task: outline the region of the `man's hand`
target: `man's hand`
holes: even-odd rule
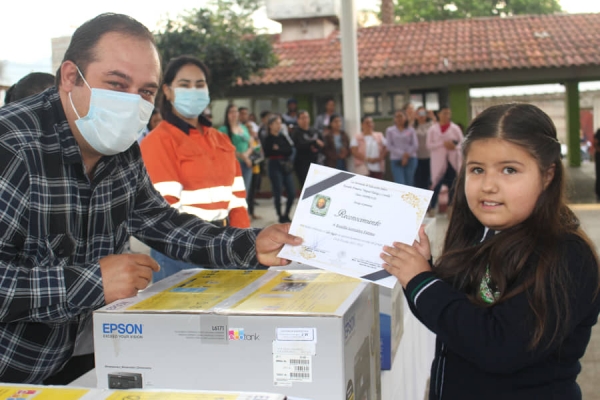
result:
[[[302,244],[302,239],[298,237],[289,234],[290,224],[275,224],[267,227],[260,232],[256,240],[256,252],[259,263],[266,266],[283,266],[289,264],[289,260],[284,259],[277,257],[277,255],[283,246],[284,244],[297,245]]]
[[[112,255],[102,258],[99,262],[102,276],[105,302],[109,304],[117,300],[135,296],[139,290],[145,289],[151,281],[153,272],[159,271],[160,268],[157,262],[148,255],[138,254],[123,254],[119,255]]]

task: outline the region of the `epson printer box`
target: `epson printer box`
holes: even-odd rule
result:
[[[282,392],[289,396],[319,400],[344,399],[375,400],[380,398],[380,357],[378,300],[376,287],[372,284],[348,277],[318,270],[295,271],[185,270],[153,285],[135,297],[110,304],[94,313],[94,337],[98,388],[140,384],[144,388],[158,388]]]

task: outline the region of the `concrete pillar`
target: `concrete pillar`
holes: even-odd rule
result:
[[[452,121],[456,123],[461,123],[465,129],[466,129],[471,120],[470,109],[470,104],[469,85],[452,85],[448,87],[448,104],[452,112]]]
[[[580,113],[579,96],[578,81],[566,81],[565,85],[566,124],[567,134],[568,158],[569,166],[574,167],[578,167],[581,165],[580,142]]]
[[[360,90],[359,81],[358,58],[357,37],[356,33],[357,27],[357,18],[355,0],[345,0],[344,5],[341,9],[340,24],[341,44],[342,80],[343,102],[343,113],[346,133],[352,138],[360,129]]]
[[[600,96],[598,96],[593,99],[593,120],[594,132],[598,129],[600,129]]]

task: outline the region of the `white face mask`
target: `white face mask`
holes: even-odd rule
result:
[[[77,70],[91,92],[89,111],[84,117],[80,117],[74,106],[70,92],[69,99],[78,118],[75,123],[87,143],[99,153],[105,155],[114,155],[125,151],[135,143],[147,124],[154,108],[153,104],[143,99],[140,95],[95,88],[91,88],[83,76],[79,69]]]

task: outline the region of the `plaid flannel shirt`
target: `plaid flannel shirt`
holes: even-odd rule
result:
[[[171,207],[153,187],[146,172],[137,143],[124,153],[103,158],[98,162],[92,181],[86,175],[78,146],[70,129],[56,88],[51,88],[40,94],[0,108],[0,382],[40,383],[47,377],[59,371],[72,354],[77,335],[93,311],[105,304],[99,260],[103,257],[120,252],[131,235],[161,252],[177,259],[200,265],[245,268],[259,268],[254,247],[257,231],[252,229],[218,228],[191,215],[180,213]]]

